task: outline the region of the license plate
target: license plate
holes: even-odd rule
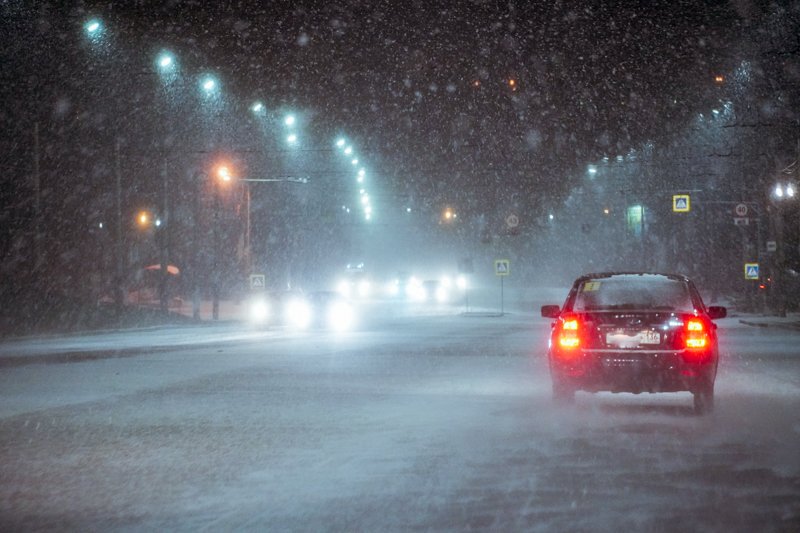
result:
[[[649,330],[643,330],[636,332],[630,332],[620,331],[610,332],[606,334],[606,342],[608,345],[625,348],[632,348],[641,345],[656,345],[661,343],[660,332]]]

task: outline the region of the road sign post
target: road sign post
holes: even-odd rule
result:
[[[510,272],[510,261],[507,259],[499,259],[494,261],[495,269],[495,273],[500,279],[500,297],[501,295],[500,301],[501,307],[500,314],[504,316],[504,278],[508,276]]]
[[[759,263],[745,263],[744,266],[745,279],[750,280],[759,280],[760,277],[759,272]]]
[[[682,194],[678,195],[673,195],[673,212],[680,213],[686,213],[690,211],[691,204],[690,201],[690,195],[686,194]]]
[[[261,291],[266,289],[265,274],[252,274],[249,279],[250,281],[250,287],[251,291]]]

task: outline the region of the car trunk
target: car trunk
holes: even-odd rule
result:
[[[630,352],[645,351],[675,351],[680,350],[684,321],[682,316],[668,311],[618,311],[581,312],[581,322],[585,328],[583,349],[588,350]]]

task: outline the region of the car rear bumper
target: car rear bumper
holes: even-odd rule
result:
[[[582,350],[567,359],[550,355],[550,368],[553,379],[576,390],[595,392],[603,391],[640,393],[645,392],[669,392],[694,391],[713,382],[715,378],[717,362],[716,354],[712,354],[698,362],[688,362],[681,351],[595,350]]]

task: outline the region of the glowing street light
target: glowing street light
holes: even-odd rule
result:
[[[773,191],[773,196],[777,199],[789,199],[794,198],[796,194],[796,190],[792,183],[787,183],[787,184],[777,183]]]
[[[259,101],[257,101],[252,104],[251,109],[253,113],[258,115],[265,111],[265,106]]]
[[[229,167],[223,164],[217,167],[217,176],[222,182],[229,183],[232,179],[232,175]]]
[[[138,213],[136,217],[137,224],[142,228],[146,228],[150,223],[150,218],[151,216],[149,212],[143,210]]]
[[[295,134],[293,133],[287,136],[287,143],[292,144],[296,144],[298,140],[298,136]]]
[[[207,96],[210,96],[216,92],[218,87],[218,84],[215,78],[209,75],[202,77],[200,84],[201,88]]]
[[[339,138],[335,143],[337,147],[341,148],[345,146],[346,142],[344,138]]]
[[[352,147],[350,146],[349,146],[344,149],[344,154],[347,155],[351,155],[353,151]]]
[[[176,81],[178,77],[178,63],[174,55],[170,52],[166,50],[162,50],[155,58],[155,64],[158,74],[165,85],[169,85]]]
[[[159,55],[157,59],[157,64],[162,71],[171,70],[175,65],[175,60],[173,55],[166,51],[162,51]]]
[[[285,125],[290,127],[294,125],[296,121],[296,119],[294,115],[290,114],[285,117],[284,121]]]
[[[89,37],[97,37],[102,30],[102,24],[99,19],[91,19],[85,23],[84,28],[86,32]]]

